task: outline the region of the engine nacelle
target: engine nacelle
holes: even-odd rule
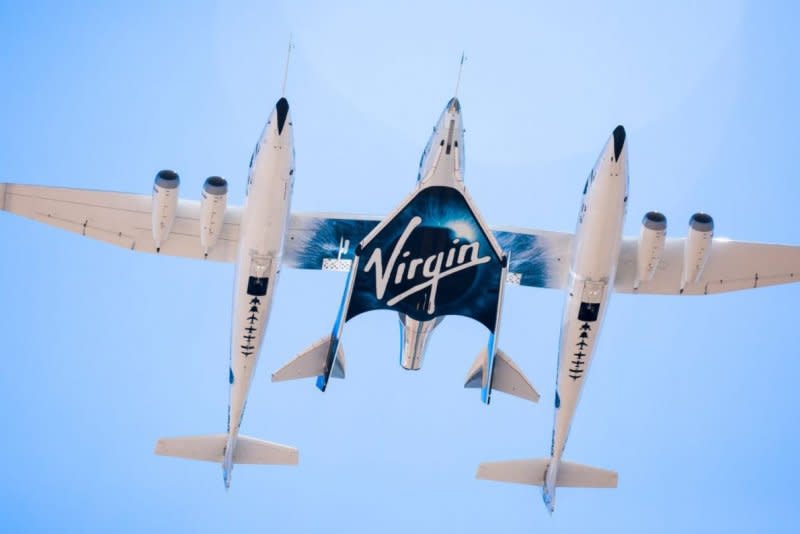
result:
[[[156,176],[154,182],[152,201],[152,230],[157,252],[160,251],[161,244],[167,239],[172,227],[177,209],[180,179],[178,174],[171,170],[160,170]]]
[[[713,219],[710,215],[703,213],[696,213],[689,219],[689,232],[685,244],[683,274],[681,286],[682,293],[686,285],[697,282],[701,276],[711,251],[714,226]]]
[[[662,257],[665,245],[667,224],[667,220],[665,216],[658,212],[652,211],[645,214],[643,218],[638,249],[637,262],[637,277],[635,287],[638,287],[639,283],[643,281],[651,281],[657,269]]]
[[[204,255],[207,256],[209,251],[216,243],[222,230],[227,198],[228,185],[226,180],[218,176],[213,176],[206,179],[203,186],[201,198],[200,229],[200,240]]]

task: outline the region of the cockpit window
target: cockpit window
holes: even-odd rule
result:
[[[417,182],[421,181],[424,177],[423,175],[426,170],[424,167],[426,163],[427,156],[429,155],[433,138],[431,138],[426,145],[421,155],[419,165],[419,169],[418,173]]]
[[[260,142],[256,143],[255,147],[251,155],[249,166],[249,168],[252,168],[253,164],[254,161],[259,151],[260,146]]]
[[[423,163],[424,165],[426,155],[427,155],[428,150],[428,146],[426,146],[422,153],[420,158],[418,174],[417,178],[417,182],[421,181],[422,179]]]
[[[583,191],[583,195],[586,195],[590,184],[592,183],[595,175],[594,169],[592,169],[589,174],[586,181]]]

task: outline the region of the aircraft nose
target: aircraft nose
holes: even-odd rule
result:
[[[446,113],[450,113],[454,115],[458,115],[461,111],[461,104],[456,97],[452,97],[444,108]]]
[[[446,108],[449,112],[454,113],[460,113],[461,109],[460,103],[458,99],[454,97],[450,99]]]

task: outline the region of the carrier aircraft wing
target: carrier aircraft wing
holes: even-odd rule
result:
[[[152,231],[153,201],[152,196],[116,192],[16,184],[0,184],[0,208],[17,215],[124,248],[142,252],[157,253]],[[200,202],[180,199],[177,204],[175,217],[169,237],[161,246],[158,253],[165,255],[204,259],[205,255],[200,244]],[[241,208],[232,206],[226,209],[222,230],[214,247],[209,250],[207,259],[232,263],[236,260]]]
[[[800,247],[785,245],[734,241],[722,238],[713,238],[707,261],[698,280],[687,284],[681,292],[686,238],[667,239],[661,260],[651,280],[643,281],[635,290],[638,239],[626,238],[622,244],[615,285],[615,290],[619,293],[705,295],[789,283],[800,281]]]

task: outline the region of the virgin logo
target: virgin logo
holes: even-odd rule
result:
[[[368,273],[374,269],[376,296],[381,301],[391,284],[397,285],[417,279],[421,276],[423,280],[387,301],[387,305],[392,306],[412,295],[428,290],[429,294],[426,311],[429,315],[435,312],[437,289],[441,279],[469,268],[492,261],[490,256],[479,256],[479,242],[459,244],[460,239],[453,240],[452,245],[448,250],[439,252],[423,258],[412,258],[410,250],[403,250],[411,234],[422,222],[422,218],[416,215],[409,222],[389,255],[388,259],[384,264],[382,250],[378,248],[374,249],[364,267],[364,273]]]

